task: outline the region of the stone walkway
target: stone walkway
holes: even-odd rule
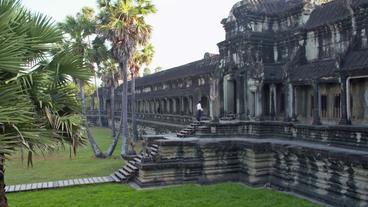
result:
[[[18,192],[30,191],[35,190],[49,189],[66,187],[93,184],[110,183],[117,182],[110,176],[103,176],[105,177],[101,177],[83,178],[79,179],[63,180],[51,182],[45,182],[29,184],[23,184],[6,186],[5,189],[7,193]]]

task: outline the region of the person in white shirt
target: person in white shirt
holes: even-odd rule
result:
[[[201,105],[200,100],[197,105],[197,121],[199,121],[200,122],[203,110],[203,109]]]

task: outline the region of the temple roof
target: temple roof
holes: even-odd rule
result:
[[[368,5],[368,0],[352,0],[352,5],[355,7],[364,5]]]
[[[310,17],[305,26],[306,29],[310,29],[315,28],[319,26],[330,24],[336,22],[336,21],[344,19],[350,16],[350,14],[345,2],[342,0],[336,0],[316,7],[311,14]]]
[[[243,0],[234,5],[233,9],[232,7],[232,12],[241,8],[242,12],[246,12],[259,14],[263,14],[269,16],[275,16],[282,15],[284,12],[289,11],[299,6],[304,3],[304,0]]]
[[[344,70],[352,70],[357,69],[366,68],[368,64],[368,49],[364,50],[353,51],[348,54],[344,60]]]
[[[324,78],[335,77],[336,77],[337,67],[336,69],[335,60],[333,59],[329,59],[327,60],[322,60],[306,64],[291,68],[289,71],[290,80],[293,81],[306,81]]]
[[[182,79],[187,77],[196,76],[209,73],[214,71],[218,64],[220,59],[219,55],[213,55],[203,59],[187,64],[169,69],[143,77],[136,79],[136,86],[141,86],[155,84],[161,82],[163,82],[178,79]]]

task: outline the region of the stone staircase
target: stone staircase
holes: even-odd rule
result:
[[[196,121],[194,122],[193,122],[188,126],[184,129],[176,133],[177,137],[182,138],[188,137],[194,135],[198,127],[200,127],[202,125],[201,122]]]
[[[113,181],[117,183],[127,183],[137,175],[139,170],[139,165],[143,160],[148,158],[149,159],[155,157],[158,153],[158,145],[154,144],[152,144],[143,152],[138,155],[131,160],[130,160],[121,168],[116,171],[112,174],[110,175]]]

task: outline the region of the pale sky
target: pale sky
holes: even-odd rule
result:
[[[227,17],[231,8],[238,0],[152,0],[159,12],[150,16],[147,21],[153,26],[154,30],[152,38],[152,42],[155,47],[156,53],[151,68],[160,66],[164,69],[167,69],[201,59],[205,52],[218,53],[218,49],[217,44],[225,39],[225,32],[220,22],[223,18]],[[83,6],[96,7],[96,0],[23,0],[23,4],[30,10],[40,12],[52,17],[57,21],[62,21],[68,15],[75,15]]]

